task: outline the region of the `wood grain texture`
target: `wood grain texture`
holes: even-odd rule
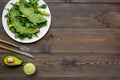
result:
[[[84,28],[89,27],[96,27],[94,28],[98,27],[99,29],[99,27],[106,28],[104,27],[111,28],[109,27],[114,28],[119,28],[120,22],[119,24],[120,20],[120,11],[119,9],[120,5],[118,4],[119,5],[109,4],[75,4],[75,7],[74,4],[49,4],[50,8],[51,8],[51,12],[53,12],[52,15],[52,17],[54,21],[54,23],[52,23],[52,27],[72,27],[74,26],[76,28],[81,27],[79,28],[84,27]]]
[[[0,50],[0,80],[120,80],[120,0],[45,0],[48,4],[52,13],[52,22],[51,27],[48,33],[40,40],[36,42],[29,44],[25,44],[19,43],[11,39],[5,32],[2,25],[2,22],[0,22],[0,38],[11,42],[19,45],[23,45],[28,47],[31,49],[31,53],[35,58],[36,59],[31,59],[27,57],[17,54],[1,49]],[[5,66],[3,62],[2,63],[3,57],[8,54],[13,54],[18,56],[24,60],[24,61],[23,65],[18,67],[12,68]],[[31,76],[26,76],[23,72],[23,67],[27,62],[31,62],[35,64],[37,68],[37,71],[35,75]],[[2,11],[5,5],[9,0],[0,0],[0,18],[2,15]],[[14,47],[6,45],[2,43],[0,43],[0,45],[2,45],[15,49]]]
[[[78,79],[85,78],[89,78],[87,79],[93,78],[102,77],[100,78],[109,77],[107,76],[112,77],[114,76],[115,78],[119,77],[120,61],[119,55],[112,54],[110,55],[100,54],[100,55],[96,53],[94,55],[94,53],[90,55],[88,54],[78,54],[80,53],[73,54],[75,53],[69,54],[60,54],[62,53],[57,54],[55,53],[51,55],[51,54],[38,53],[34,53],[36,58],[33,60],[27,58],[22,56],[20,57],[22,58],[26,61],[25,62],[23,65],[28,62],[31,62],[35,64],[37,68],[37,73],[33,76],[27,77],[29,76],[25,76],[22,70],[23,66],[14,68],[15,69],[7,67],[1,63],[0,69],[1,67],[0,74],[1,72],[0,77],[1,79],[5,80],[5,79],[8,80],[8,79],[13,80],[11,79],[16,80],[14,79],[18,78],[17,80],[25,79],[27,80],[31,79],[30,80],[34,79],[38,80],[42,78],[46,78],[45,80],[52,78],[54,80],[59,79],[57,80],[61,80],[61,78],[66,79],[64,80],[71,78],[71,79],[78,78]],[[7,77],[4,79],[4,74]],[[17,74],[16,76],[16,73],[19,73],[19,75]],[[5,74],[10,74],[8,75]],[[12,75],[11,73],[12,71]],[[3,57],[3,54],[2,55]]]
[[[93,27],[102,28],[100,27],[105,28],[120,28],[120,18],[119,20],[120,16],[120,12],[119,7],[120,9],[120,4],[115,4],[117,5],[113,4],[64,4],[66,3],[61,4],[57,3],[58,4],[54,3],[50,3],[47,5],[49,5],[52,15],[52,19],[53,19],[52,23],[52,27],[66,28],[71,27],[71,29],[74,25],[75,28],[82,28],[80,27],[85,28],[91,27],[95,28]],[[0,12],[2,15],[2,9],[5,4],[4,2],[1,6],[3,7],[1,8],[0,9],[1,9]],[[0,24],[2,25],[1,21]],[[2,16],[1,14],[0,17]]]
[[[73,3],[71,2],[76,3],[120,3],[120,1],[118,0],[44,0],[47,2],[66,2],[70,3],[68,2]]]
[[[83,52],[81,53],[85,52],[87,53],[92,52],[97,53],[95,52],[104,53],[118,53],[120,52],[119,47],[120,49],[120,32],[119,34],[120,30],[118,29],[91,29],[93,28],[88,29],[80,28],[81,29],[77,28],[60,28],[56,29],[52,28],[51,29],[47,35],[41,40],[33,44],[27,46],[31,48],[31,51],[36,53],[41,52],[52,53],[57,52],[69,53],[74,52]],[[2,34],[0,35],[5,35],[3,34]],[[4,37],[3,39],[5,39]]]
[[[120,3],[120,1],[118,0],[44,0],[47,2],[56,2],[60,3],[60,2],[73,3],[71,2],[75,3],[79,3],[77,2],[82,3]],[[0,2],[8,2],[10,0],[0,0]]]

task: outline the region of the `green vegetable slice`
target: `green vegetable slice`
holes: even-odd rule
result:
[[[22,25],[19,20],[19,19],[16,18],[16,16],[20,15],[19,9],[18,11],[13,5],[13,7],[10,12],[10,18],[13,26],[16,30],[18,32],[22,34],[33,34],[39,32],[39,29],[38,28],[32,29],[34,28],[29,28],[22,26]]]
[[[44,10],[40,10],[40,12],[41,14],[46,16],[50,16],[50,14]]]
[[[33,23],[42,23],[48,21],[40,14],[38,14],[34,12],[34,8],[33,7],[27,8],[29,7],[25,7],[26,1],[27,0],[20,0],[19,3],[19,8],[20,10],[29,20],[30,21]]]
[[[27,63],[23,68],[24,73],[27,75],[32,75],[36,72],[36,68],[34,64],[30,63]]]

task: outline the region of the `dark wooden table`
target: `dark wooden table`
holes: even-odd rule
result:
[[[16,55],[23,59],[24,63],[23,65],[19,67],[11,68],[5,66],[2,61],[3,57],[4,56],[12,52],[7,51],[2,49],[0,49],[0,80],[120,80],[120,0],[45,0],[48,5],[49,6],[52,13],[52,24],[50,29],[46,36],[40,40],[34,43],[28,44],[22,44],[15,41],[8,37],[8,36],[5,32],[2,25],[2,21],[0,21],[0,38],[14,43],[20,45],[24,45],[30,48],[32,54],[35,58],[36,59],[31,59],[27,57],[17,54]],[[31,76],[26,76],[23,72],[23,67],[25,63],[29,63],[27,62],[31,62],[35,64],[37,68],[37,71],[35,75]],[[2,16],[2,12],[5,5],[9,0],[0,0],[0,17]],[[5,45],[1,43],[0,43],[0,44]]]

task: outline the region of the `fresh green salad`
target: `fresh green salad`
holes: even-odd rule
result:
[[[46,26],[47,24],[47,19],[43,16],[50,16],[50,12],[49,14],[46,10],[47,5],[45,4],[39,5],[38,2],[40,0],[28,0],[30,1],[23,0],[19,0],[19,2],[14,3],[16,4],[11,3],[12,7],[11,9],[8,9],[8,12],[5,17],[7,18],[7,24],[11,32],[15,34],[15,38],[23,39],[28,38],[30,39],[36,36],[37,38],[37,33],[40,32],[40,28]]]

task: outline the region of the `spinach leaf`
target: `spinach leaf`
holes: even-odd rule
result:
[[[39,1],[37,0],[28,0],[32,3],[30,4],[35,4]]]
[[[25,5],[25,7],[30,8],[28,7],[32,7],[32,4],[30,2],[26,2]]]
[[[40,7],[40,8],[45,9],[46,9],[46,4],[42,4]]]

